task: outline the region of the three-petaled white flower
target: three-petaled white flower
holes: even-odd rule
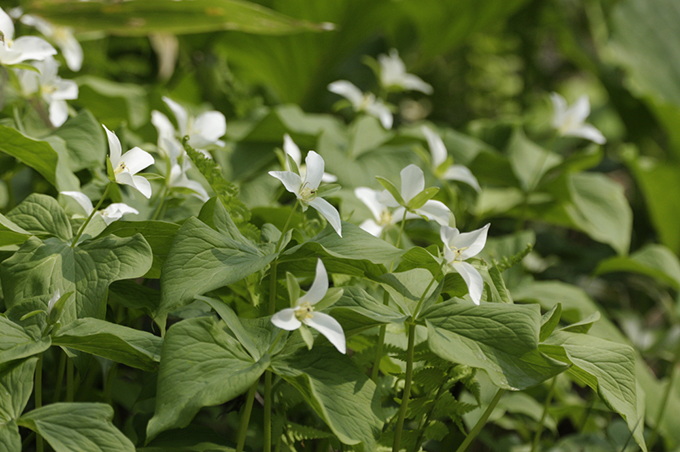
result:
[[[270,171],[269,174],[281,181],[289,192],[294,193],[302,206],[303,211],[307,210],[308,206],[311,206],[324,216],[329,223],[334,228],[338,235],[342,237],[341,230],[341,220],[338,211],[327,201],[317,195],[318,188],[323,176],[325,163],[322,157],[317,153],[313,151],[309,151],[305,160],[307,169],[303,179],[300,175],[291,171]]]
[[[35,36],[27,36],[18,38],[13,40],[15,31],[13,22],[9,15],[0,7],[0,64],[7,65],[13,65],[28,60],[42,60],[47,57],[57,53],[56,49],[43,39]]]
[[[139,214],[137,210],[123,203],[112,203],[109,206],[95,214],[100,216],[107,225],[108,225],[122,218],[123,215],[128,213]],[[90,215],[94,207],[90,199],[86,195],[81,192],[73,191],[63,191],[59,193],[73,198],[82,209],[82,216],[85,218]]]
[[[314,312],[314,305],[323,299],[328,290],[328,275],[321,259],[317,261],[315,278],[310,289],[307,293],[296,300],[294,308],[287,308],[280,311],[272,316],[271,322],[279,328],[290,331],[298,329],[303,323],[308,326],[314,328],[327,338],[342,354],[346,353],[346,342],[344,332],[339,322],[329,315],[321,312]]]
[[[139,191],[147,198],[151,197],[152,191],[151,186],[148,180],[142,176],[137,176],[136,174],[154,163],[154,158],[147,152],[138,147],[134,147],[121,156],[122,151],[121,144],[115,133],[103,126],[107,134],[110,152],[110,159],[115,179],[117,183],[131,186]]]
[[[385,228],[396,224],[404,219],[416,219],[421,217],[411,212],[407,212],[404,218],[405,208],[401,206],[392,211],[385,205],[380,202],[381,192],[367,187],[357,187],[354,192],[356,197],[364,203],[369,208],[375,219],[368,219],[360,224],[360,228],[379,238]]]
[[[23,94],[27,96],[38,93],[43,100],[48,104],[50,122],[56,127],[60,126],[68,119],[68,107],[66,100],[76,99],[78,96],[78,85],[75,81],[61,79],[58,75],[58,71],[59,63],[52,57],[48,57],[42,61],[38,61],[32,64],[41,72],[37,73],[29,70],[24,70],[18,71],[18,79],[22,88]]]
[[[588,97],[585,95],[581,96],[572,106],[568,107],[565,99],[560,95],[556,93],[551,93],[550,97],[554,107],[554,113],[552,121],[552,125],[557,130],[560,135],[564,135],[575,136],[587,139],[601,145],[606,143],[606,139],[598,129],[591,125],[584,122],[590,113],[590,105]]]
[[[401,187],[400,194],[406,204],[407,204],[417,195],[425,189],[424,173],[418,166],[411,164],[400,171],[401,181]],[[442,202],[433,200],[427,200],[422,206],[412,210],[417,214],[430,220],[434,220],[441,225],[448,225],[450,210]],[[388,190],[384,190],[380,195],[379,202],[385,206],[397,208],[401,205]],[[397,222],[402,218],[396,218]]]
[[[380,83],[385,89],[390,90],[396,88],[403,90],[413,90],[422,92],[426,94],[432,94],[433,90],[432,86],[425,82],[417,76],[406,72],[406,68],[404,63],[400,58],[397,49],[390,49],[389,55],[382,54],[378,56],[378,61],[380,68]]]
[[[478,181],[468,168],[462,165],[451,165],[446,168],[440,168],[448,157],[448,152],[441,138],[436,133],[426,126],[422,126],[421,130],[425,136],[429,146],[432,157],[432,168],[435,175],[445,180],[454,180],[464,182],[471,186],[477,191],[481,191]]]
[[[301,152],[299,148],[288,134],[284,134],[284,140],[283,149],[285,153],[291,157],[295,162],[300,172],[301,177],[304,178],[306,174],[306,165],[301,164]],[[337,177],[331,174],[324,172],[321,181],[328,183],[332,183],[337,181]],[[287,171],[291,171],[291,169],[288,165],[287,159],[285,163],[285,168]]]
[[[205,202],[209,199],[207,192],[203,186],[197,181],[189,179],[186,173],[191,167],[188,156],[184,154],[181,164],[176,161],[172,165],[169,177],[168,184],[169,187],[179,187],[188,189],[194,192],[193,195]]]
[[[80,70],[83,62],[83,51],[81,46],[74,35],[74,30],[69,27],[55,25],[39,17],[27,14],[21,17],[21,22],[27,25],[35,27],[38,31],[56,44],[60,48],[68,66],[71,70],[76,72]]]
[[[226,120],[223,114],[217,111],[208,111],[201,114],[197,117],[190,116],[184,108],[176,102],[167,97],[162,98],[175,115],[178,124],[180,137],[189,136],[188,144],[198,150],[212,144],[224,145],[219,139],[226,133]]]
[[[393,122],[393,116],[388,106],[384,104],[382,100],[376,98],[374,94],[361,92],[355,85],[348,81],[344,80],[339,80],[328,85],[329,91],[344,97],[349,101],[353,109],[357,112],[364,112],[379,119],[385,129],[391,129]]]
[[[483,290],[483,280],[479,272],[471,265],[464,261],[477,255],[485,246],[488,230],[491,224],[488,224],[483,227],[474,231],[467,233],[460,233],[458,229],[443,225],[440,231],[440,235],[444,245],[444,256],[448,264],[457,272],[461,275],[467,286],[470,297],[475,304],[480,305],[481,297]]]

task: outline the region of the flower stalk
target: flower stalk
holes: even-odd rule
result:
[[[238,435],[237,445],[236,452],[243,452],[246,437],[253,404],[259,381],[256,381],[250,388],[247,394],[245,405],[243,411],[241,418]]]
[[[104,201],[107,197],[112,183],[109,183],[96,206],[93,208],[90,214],[86,220],[81,226],[78,231],[71,244],[71,248],[75,248],[80,238],[88,225],[94,216],[99,210]]]
[[[472,442],[477,436],[486,423],[488,419],[500,400],[506,389],[499,388],[494,398],[489,405],[483,414],[475,425],[466,438],[456,451],[457,452],[465,452],[469,446]]]
[[[396,427],[393,445],[393,452],[399,452],[403,428],[404,423],[409,402],[410,393],[412,382],[415,340],[415,323],[411,322],[409,325],[408,334],[407,363],[405,382],[401,404]]]

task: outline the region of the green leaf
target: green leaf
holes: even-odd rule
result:
[[[135,448],[131,441],[111,423],[114,413],[111,406],[99,403],[55,403],[34,410],[23,415],[17,423],[21,426],[29,428],[42,436],[52,447],[57,452],[71,452],[75,451],[92,452],[135,452]]]
[[[22,439],[15,419],[4,423],[0,427],[0,451],[5,452],[22,452]]]
[[[85,75],[75,79],[79,86],[79,93],[78,102],[86,106],[101,123],[105,123],[111,130],[127,123],[134,129],[138,128],[148,123],[149,111],[146,88],[133,83],[120,83],[89,75]],[[52,2],[45,2],[51,4],[57,6]]]
[[[406,203],[399,191],[390,181],[380,176],[375,177],[378,181],[394,198],[401,206],[406,206]]]
[[[227,334],[214,319],[207,317],[187,319],[174,325],[167,331],[162,347],[155,412],[147,427],[147,441],[151,440],[161,432],[173,428],[182,428],[188,425],[201,407],[218,405],[226,402],[246,391],[269,366],[268,354],[256,363],[246,352],[237,340]]]
[[[37,340],[31,336],[20,326],[8,319],[4,316],[0,314],[0,337],[2,337],[2,341],[0,341],[0,363],[5,363],[11,361],[36,355],[48,349],[51,342],[49,338]]]
[[[414,269],[399,273],[389,273],[384,275],[380,279],[384,287],[389,293],[392,299],[402,310],[405,314],[412,315],[416,314],[414,311],[424,292],[428,290],[424,297],[431,296],[438,288],[433,284],[429,286],[433,278],[429,271],[421,268]]]
[[[0,247],[8,245],[18,245],[22,243],[31,236],[31,233],[22,228],[0,213]]]
[[[534,305],[483,304],[479,306],[464,302],[449,301],[434,306],[422,314],[428,326],[428,343],[432,351],[444,359],[484,370],[496,386],[507,389],[520,390],[533,386],[565,370],[567,366],[563,365],[540,354],[537,350],[540,326],[540,313],[538,307]]]
[[[211,428],[194,425],[191,425],[183,429],[165,432],[161,434],[152,441],[145,447],[137,448],[137,452],[234,452],[235,448],[225,445],[231,443],[223,437],[219,435]]]
[[[635,354],[632,347],[587,335],[561,331],[554,334],[547,340],[546,344],[562,347],[568,358],[569,363],[573,365],[568,372],[579,381],[589,385],[611,409],[620,414],[626,421],[630,431],[634,432],[634,438],[641,448],[646,451],[643,433],[644,421],[641,421],[643,407],[637,407],[637,389],[635,365]]]
[[[42,235],[58,237],[66,242],[74,236],[71,227],[68,217],[62,208],[54,198],[41,194],[33,193],[27,197],[24,201],[7,214],[7,218],[25,230],[35,235]]]
[[[123,364],[150,372],[156,371],[160,360],[161,346],[163,342],[161,338],[146,332],[118,325],[102,320],[90,318],[76,320],[59,329],[52,339],[52,344],[67,347],[100,356]]]
[[[561,303],[557,303],[547,312],[542,316],[539,340],[541,342],[545,341],[552,333],[555,329],[559,323],[561,316],[562,311],[562,307]]]
[[[331,309],[332,316],[339,322],[340,322],[347,337],[351,336],[374,326],[391,323],[402,324],[409,317],[402,313],[393,305],[385,305],[371,296],[363,289],[359,287],[349,286],[351,287],[343,287],[343,296],[335,303]]]
[[[408,202],[407,207],[409,210],[413,210],[418,209],[424,205],[427,201],[431,199],[439,192],[439,188],[435,187],[430,187],[422,191],[415,196]]]
[[[333,29],[329,24],[315,24],[289,17],[254,3],[238,0],[194,0],[190,2],[168,2],[164,0],[132,0],[119,4],[83,3],[66,0],[37,0],[31,3],[27,12],[34,13],[54,23],[73,27],[85,31],[104,31],[108,33],[125,36],[143,36],[153,33],[163,32],[173,34],[202,33],[223,30],[237,30],[251,33],[276,35],[294,33],[305,31],[319,31]]]
[[[628,257],[615,257],[601,261],[596,268],[595,273],[597,275],[614,272],[632,272],[646,275],[652,277],[676,290],[680,289],[680,263],[677,256],[667,248],[661,245],[651,244],[645,246]]]
[[[495,265],[491,265],[486,268],[487,271],[483,273],[487,273],[491,283],[489,286],[491,288],[493,296],[497,298],[502,303],[512,304],[513,302],[511,295],[506,286],[503,278],[499,269]]]
[[[21,415],[33,391],[33,379],[35,368],[38,358],[34,357],[24,360],[16,360],[0,365],[0,451],[7,452],[21,452],[22,446],[21,438],[16,421]]]
[[[575,333],[586,334],[592,327],[594,323],[600,319],[600,315],[599,311],[594,312],[594,313],[578,322],[571,324],[559,330],[563,331]]]
[[[170,249],[169,256],[164,265],[161,277],[162,299],[155,319],[160,325],[164,324],[168,314],[193,300],[195,296],[236,282],[255,272],[262,270],[274,259],[275,255],[268,255],[245,239],[237,240],[224,234],[220,234],[196,218],[190,218],[180,228]]]
[[[194,298],[203,301],[212,307],[224,321],[236,338],[248,352],[254,360],[258,361],[261,357],[261,353],[257,346],[253,341],[236,314],[228,305],[221,301],[216,299],[198,295]]]
[[[130,238],[120,238],[112,235],[84,242],[74,248],[56,238],[48,238],[44,242],[34,237],[29,238],[14,255],[0,264],[0,275],[6,306],[10,308],[21,303],[24,299],[53,293],[58,289],[63,293],[75,291],[75,303],[68,302],[61,322],[65,324],[77,318],[90,317],[104,318],[107,290],[112,281],[142,277],[148,270],[152,264],[151,249],[142,236],[138,234]]]
[[[349,142],[351,146],[348,150],[348,154],[356,158],[362,154],[376,149],[388,141],[394,136],[393,132],[385,130],[377,118],[368,115],[364,115],[358,117],[351,125],[348,131],[350,136]]]
[[[521,128],[516,128],[509,142],[506,150],[511,167],[525,193],[533,191],[539,184],[543,176],[552,168],[560,164],[563,159],[557,154],[546,150],[529,140],[524,134]]]
[[[52,134],[61,138],[65,141],[70,158],[70,169],[75,172],[85,169],[92,168],[99,168],[105,159],[107,152],[107,143],[102,126],[88,110],[81,110],[77,116],[70,118]]]
[[[46,141],[35,140],[24,135],[14,128],[0,125],[0,151],[13,157],[40,173],[46,180],[60,191],[69,190],[78,190],[80,186],[78,179],[69,168],[68,154],[60,153],[56,150]]]
[[[276,357],[272,363],[273,370],[299,391],[307,402],[329,427],[341,442],[348,444],[363,443],[365,450],[375,450],[377,438],[382,430],[383,416],[379,393],[374,383],[359,369],[355,366],[351,359],[332,348],[317,345],[310,352],[304,348],[292,354]]]
[[[144,286],[132,280],[125,280],[112,283],[109,288],[109,297],[116,302],[128,308],[135,309],[140,309],[144,311],[147,316],[154,317],[160,303],[160,291]]]

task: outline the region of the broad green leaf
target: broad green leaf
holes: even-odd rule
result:
[[[160,360],[161,346],[163,342],[161,338],[146,332],[111,323],[106,321],[92,318],[87,318],[76,320],[59,329],[56,334],[52,336],[52,344],[67,347],[100,356],[123,364],[150,372],[156,371]]]
[[[363,443],[365,450],[375,450],[376,440],[382,430],[383,418],[380,396],[374,383],[359,369],[355,366],[351,359],[332,348],[317,345],[309,352],[305,347],[292,354],[276,357],[272,363],[273,370],[299,391],[306,401],[329,427],[342,443],[349,444]]]
[[[506,286],[500,271],[494,264],[490,266],[486,266],[481,273],[483,277],[486,281],[491,292],[491,295],[494,301],[503,303],[512,304],[513,302],[511,295]]]
[[[17,419],[21,416],[28,402],[33,391],[33,381],[34,373],[38,358],[32,357],[24,360],[15,360],[6,363],[0,364],[0,430],[11,429],[11,427],[1,425]],[[2,442],[0,439],[0,450],[2,450]]]
[[[58,289],[63,293],[74,291],[75,302],[68,301],[61,322],[66,323],[76,318],[89,317],[104,318],[107,289],[113,281],[141,277],[148,271],[152,262],[151,249],[142,236],[138,234],[129,238],[120,238],[112,235],[84,242],[74,248],[56,238],[48,238],[44,242],[34,237],[29,238],[14,255],[0,264],[0,275],[6,306],[10,308],[21,303],[23,299],[53,293]]]
[[[178,232],[170,249],[169,258],[165,261],[161,278],[161,285],[163,297],[155,320],[162,326],[168,314],[193,300],[195,296],[236,282],[255,272],[262,270],[274,259],[275,255],[268,255],[245,239],[238,241],[214,230],[196,218],[190,218],[183,225]]]
[[[226,402],[246,391],[269,366],[269,358],[267,354],[260,360],[255,362],[242,347],[239,342],[224,331],[220,323],[209,317],[202,317],[182,321],[169,328],[164,339],[161,355],[155,413],[147,428],[147,440],[151,440],[161,432],[173,428],[182,428],[188,425],[201,407],[218,405]]]
[[[174,223],[163,221],[117,221],[110,224],[100,235],[101,237],[111,235],[119,237],[131,237],[137,234],[141,234],[150,246],[153,253],[153,263],[151,268],[145,276],[146,278],[155,279],[160,278],[162,266],[166,259],[175,236],[181,226]]]
[[[557,303],[547,312],[542,316],[539,340],[541,342],[545,341],[552,333],[558,325],[561,318],[562,309],[562,305],[559,303]]]
[[[35,140],[24,135],[16,129],[2,125],[0,125],[0,151],[13,157],[40,173],[46,180],[60,191],[67,190],[78,190],[80,185],[78,179],[69,169],[68,154],[60,153],[45,141]]]
[[[559,330],[561,331],[584,334],[588,333],[592,327],[594,323],[600,319],[600,315],[599,311],[594,312],[594,313],[578,322],[569,325]]]
[[[108,147],[102,126],[88,110],[82,110],[74,117],[70,118],[52,134],[64,139],[70,158],[70,169],[75,172],[89,168],[99,168],[106,157]]]
[[[218,314],[232,332],[236,338],[251,356],[255,360],[259,360],[261,357],[260,352],[248,333],[241,323],[237,315],[228,305],[221,301],[216,299],[202,296],[195,296],[196,299],[203,301],[212,307]]]
[[[402,272],[418,268],[423,268],[429,270],[432,275],[437,275],[442,262],[426,249],[420,247],[414,246],[404,253],[395,272]]]
[[[23,415],[18,421],[19,425],[30,429],[41,435],[52,447],[57,452],[71,452],[75,451],[90,452],[135,452],[135,447],[129,439],[111,423],[114,413],[111,406],[99,403],[55,403],[34,410]]]
[[[11,420],[0,426],[0,452],[22,452],[22,439],[17,424],[15,420]]]
[[[561,331],[554,334],[547,340],[546,344],[562,347],[569,361],[573,365],[568,372],[578,380],[588,385],[595,390],[607,405],[613,410],[621,415],[627,423],[630,430],[634,432],[634,438],[641,448],[646,451],[643,433],[644,422],[640,411],[643,407],[638,408],[636,390],[635,354],[632,347],[587,335]]]
[[[645,246],[628,257],[615,257],[604,260],[599,263],[594,274],[602,274],[614,272],[633,272],[643,274],[652,277],[676,290],[680,287],[680,263],[677,256],[668,249],[662,245],[651,244]]]
[[[359,287],[343,287],[343,296],[332,306],[331,311],[333,317],[340,322],[347,338],[362,331],[378,325],[392,323],[401,324],[409,317],[402,313],[393,305],[385,305],[371,296]]]
[[[153,33],[162,32],[174,34],[199,33],[223,30],[237,30],[251,33],[276,35],[294,33],[302,31],[318,31],[332,29],[332,25],[318,25],[289,17],[254,3],[240,0],[195,0],[188,2],[168,2],[164,0],[132,0],[119,4],[112,5],[98,2],[86,3],[64,0],[57,1],[37,0],[30,4],[28,12],[37,14],[57,24],[70,26],[85,31],[105,31],[112,34],[127,36],[143,36]]]
[[[388,291],[392,299],[402,310],[406,315],[413,315],[421,296],[423,299],[432,294],[438,287],[434,284],[430,284],[433,278],[429,271],[421,268],[417,268],[408,271],[397,273],[389,273],[380,278],[384,288]]]
[[[521,390],[535,385],[564,371],[568,367],[542,355],[537,350],[541,319],[539,309],[531,305],[483,304],[479,306],[464,302],[449,301],[434,306],[422,314],[428,326],[428,343],[432,351],[444,359],[484,370],[496,386],[513,390]]]
[[[79,86],[79,93],[78,102],[88,108],[98,120],[105,124],[111,129],[116,128],[127,122],[133,128],[138,128],[148,123],[149,111],[146,88],[132,83],[119,83],[109,80],[89,75],[85,75],[75,79]]]
[[[560,164],[562,159],[558,154],[545,150],[527,138],[521,128],[516,128],[506,150],[510,164],[521,185],[521,188],[527,193],[533,191],[539,184],[544,174],[554,167]]]
[[[0,213],[0,247],[8,245],[17,245],[22,243],[31,236],[31,233],[22,228]]]
[[[109,287],[109,297],[116,302],[128,308],[142,310],[150,317],[154,317],[160,303],[161,296],[160,291],[144,286],[132,280],[124,280],[112,283]]]
[[[15,360],[32,356],[47,350],[50,346],[50,339],[48,338],[37,340],[27,333],[22,327],[8,319],[4,315],[0,315],[0,336],[2,339],[0,342],[0,363],[4,363]]]
[[[364,153],[375,149],[391,139],[394,134],[390,131],[386,131],[382,126],[377,118],[368,115],[364,115],[357,118],[351,125],[348,131],[351,137],[351,146],[348,150],[348,154],[355,158]]]
[[[68,217],[62,208],[54,198],[41,194],[33,193],[26,198],[23,202],[13,209],[7,214],[7,218],[25,230],[35,235],[55,236],[66,242],[73,237],[73,232]]]

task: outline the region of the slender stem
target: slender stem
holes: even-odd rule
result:
[[[379,374],[380,364],[382,357],[384,347],[384,343],[386,332],[386,323],[380,326],[375,356],[373,362],[373,366],[371,376],[371,380],[377,383],[378,378]],[[389,300],[389,293],[384,289],[383,298],[383,304],[388,306]]]
[[[255,381],[248,391],[246,401],[241,418],[239,429],[237,447],[236,452],[242,452],[244,448],[250,418],[252,410],[253,404],[259,381]]]
[[[293,216],[299,203],[299,200],[296,200],[296,202],[291,211],[281,232],[281,235],[276,245],[275,249],[275,253],[279,252],[281,246],[286,232],[287,232],[288,228],[288,227]],[[273,312],[270,313],[273,314]]]
[[[38,358],[35,373],[35,408],[38,409],[42,407],[42,380],[43,358],[43,353],[41,353]],[[42,435],[36,434],[36,452],[43,452],[44,447],[43,444],[43,440]]]
[[[407,210],[405,210],[403,216],[400,227],[399,233],[395,247],[399,248],[403,234],[405,225]],[[392,265],[390,268],[390,273],[392,269]]]
[[[413,363],[414,359],[415,335],[415,323],[409,323],[408,336],[407,365],[405,379],[405,384],[399,413],[395,433],[393,445],[393,452],[399,452],[402,433],[404,423],[409,402],[410,393],[412,382]]]
[[[60,355],[60,359],[57,372],[57,381],[55,386],[55,390],[53,398],[52,403],[58,403],[61,393],[64,373],[66,365],[66,356],[65,352],[61,351]]]
[[[13,110],[14,120],[18,130],[23,134],[27,134],[26,133],[23,122],[19,113],[19,109],[17,105],[16,104],[13,108]]]
[[[446,261],[442,259],[442,263],[440,265],[438,273],[434,276],[433,277],[423,293],[420,298],[417,305],[415,310],[413,312],[414,318],[415,320],[418,316],[421,307],[427,294],[436,280],[436,278],[441,272],[443,266]]]
[[[74,249],[79,239],[85,230],[87,226],[91,220],[98,211],[101,206],[108,195],[111,186],[110,182],[106,187],[106,188],[98,203],[93,209],[89,216],[80,228],[77,233],[72,242],[71,247]]]
[[[158,205],[152,217],[151,218],[152,221],[157,220],[160,216],[163,210],[164,205],[168,195],[169,191],[167,186],[165,186],[162,191]]]
[[[284,331],[285,330],[281,329],[278,334],[277,336],[267,351],[268,354],[271,354],[277,344],[282,336],[283,336]]]
[[[494,398],[489,405],[486,410],[475,425],[466,438],[456,451],[457,452],[462,452],[466,451],[468,447],[476,437],[479,433],[486,423],[489,417],[495,408],[502,396],[507,390],[500,388],[497,392]]]
[[[272,436],[271,428],[272,394],[272,374],[269,370],[265,372],[265,383],[264,406],[264,417],[263,452],[271,452]]]
[[[667,406],[671,391],[674,386],[674,383],[678,372],[677,371],[678,356],[677,353],[673,363],[670,378],[665,388],[660,408],[656,417],[654,427],[649,439],[647,442],[649,450],[652,450],[653,447],[658,438],[660,426],[662,420]]]
[[[538,450],[538,446],[545,421],[554,392],[556,384],[556,377],[553,377],[550,386],[549,390],[544,403],[543,410],[539,424],[535,433],[534,439],[532,445],[531,452],[535,452]]]
[[[67,372],[66,371],[67,379],[67,383],[66,402],[73,402],[74,398],[74,365],[72,359],[67,359],[67,366],[66,364]]]

